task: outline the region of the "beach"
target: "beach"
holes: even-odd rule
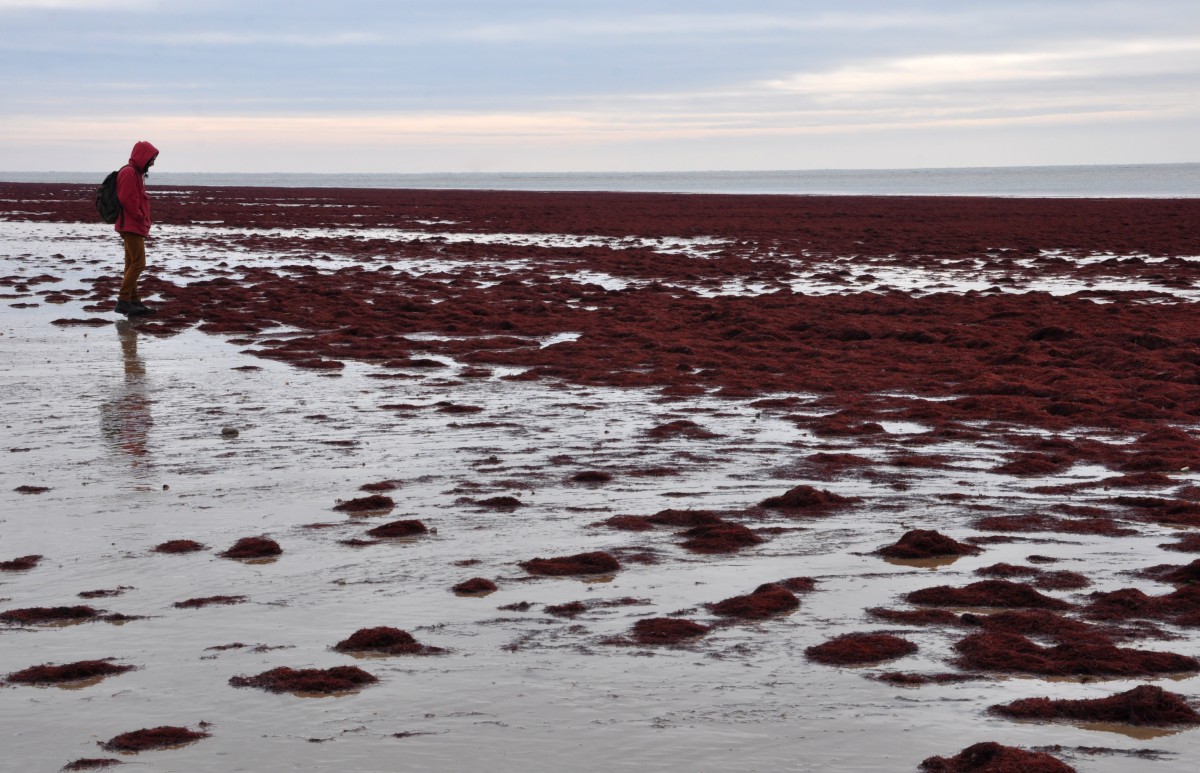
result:
[[[147,764],[152,770],[904,770],[983,741],[1048,751],[1084,771],[1187,770],[1197,745],[1186,724],[1014,720],[991,709],[1023,698],[1103,699],[1149,684],[1194,701],[1200,672],[1194,562],[1200,549],[1200,334],[1200,199],[779,196],[444,190],[150,187],[155,221],[142,295],[159,313],[133,322],[113,314],[120,240],[94,216],[89,185],[0,182],[0,290],[6,437],[0,479],[0,563],[39,556],[0,573],[0,690],[9,757],[36,771],[100,756]],[[256,690],[271,669],[359,668],[371,678],[337,688]],[[128,756],[96,746],[128,731],[182,726],[202,735],[183,746]],[[24,684],[10,676],[33,666],[94,661],[134,668],[83,680]],[[407,631],[415,642],[390,652],[345,651],[355,631],[384,627]],[[256,553],[220,555],[248,537],[277,545]],[[64,618],[10,611],[82,607]]]

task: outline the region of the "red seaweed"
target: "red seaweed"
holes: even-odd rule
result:
[[[1004,580],[986,580],[970,584],[962,588],[955,588],[948,586],[937,586],[910,592],[903,597],[911,603],[927,606],[1069,609],[1072,605],[1064,601],[1043,595],[1026,584],[1015,583]]]
[[[370,529],[366,532],[369,536],[384,538],[406,538],[425,534],[429,531],[422,521],[414,519],[404,519],[391,522]]]
[[[210,736],[206,731],[193,731],[185,727],[167,726],[154,727],[121,734],[99,745],[107,751],[131,753],[176,747],[194,742]]]
[[[852,633],[836,637],[822,644],[809,647],[804,651],[810,660],[829,665],[858,665],[881,662],[905,656],[914,653],[918,650],[917,645],[894,635],[883,633]]]
[[[763,543],[764,539],[745,526],[728,522],[697,526],[682,532],[681,536],[686,537],[681,546],[692,552],[706,554],[731,553],[753,545]]]
[[[44,664],[27,668],[7,675],[7,681],[14,683],[38,685],[80,681],[120,674],[134,669],[134,666],[113,664],[107,660],[88,660],[58,665]]]
[[[620,569],[620,564],[616,558],[606,552],[596,551],[568,556],[549,558],[536,558],[520,563],[521,567],[531,574],[547,576],[561,576],[611,573]]]
[[[437,654],[445,651],[439,648],[421,644],[408,632],[392,627],[383,626],[359,629],[346,639],[339,642],[333,647],[336,651],[348,653],[369,653],[395,655],[418,655]]]
[[[1051,647],[1044,647],[1018,634],[999,632],[974,633],[954,645],[960,656],[958,665],[973,670],[1034,674],[1044,676],[1098,676],[1133,677],[1195,672],[1200,669],[1200,660],[1174,653],[1120,648],[1098,639],[1076,640],[1070,639]]]
[[[42,607],[26,608],[10,610],[0,613],[0,621],[15,624],[40,624],[89,620],[99,618],[99,612],[90,606],[61,606],[59,607]]]
[[[703,636],[709,631],[708,627],[689,620],[674,618],[649,618],[636,621],[633,627],[633,637],[639,644],[648,645],[673,645]]]
[[[455,594],[462,595],[485,595],[493,592],[498,589],[497,585],[492,581],[485,578],[476,577],[457,584],[453,586],[452,590]]]
[[[787,509],[826,510],[844,507],[860,500],[854,498],[841,496],[835,493],[805,485],[799,485],[781,495],[763,500],[759,505],[766,508]]]
[[[990,706],[989,712],[1014,719],[1070,720],[1152,726],[1187,725],[1200,725],[1200,715],[1181,696],[1152,685],[1142,685],[1125,692],[1101,699],[1059,700],[1044,697],[1018,700],[1008,704]]]
[[[794,593],[778,584],[770,583],[759,587],[750,594],[733,597],[708,605],[714,615],[742,619],[762,619],[789,612],[799,607],[800,603]]]
[[[900,559],[919,559],[940,557],[973,555],[982,552],[980,548],[962,543],[932,530],[909,530],[895,544],[878,549],[874,553],[886,557]]]
[[[260,537],[248,537],[240,539],[231,547],[218,555],[225,558],[236,559],[250,559],[271,557],[281,555],[282,551],[278,543],[271,539]]]
[[[170,554],[177,554],[195,552],[205,549],[206,546],[196,541],[184,539],[178,539],[161,543],[154,548],[155,552]]]
[[[952,758],[934,756],[924,759],[919,768],[926,773],[1075,773],[1075,769],[1047,753],[1028,751],[991,742],[981,742],[968,747]]]
[[[217,595],[219,596],[201,597],[193,598],[183,601],[174,603],[172,607],[184,609],[196,609],[214,605],[233,605],[246,602],[247,598],[243,596]]]
[[[378,678],[355,666],[340,666],[327,669],[295,669],[288,667],[280,667],[252,676],[235,676],[228,681],[232,687],[251,687],[273,692],[287,692],[305,694],[334,694],[356,691],[367,685],[377,682]]]
[[[351,499],[335,505],[332,509],[336,511],[356,513],[391,510],[395,505],[394,500],[390,497],[380,494],[374,494],[364,497]]]
[[[7,561],[0,562],[0,571],[26,571],[35,568],[44,556],[40,555],[26,555]]]

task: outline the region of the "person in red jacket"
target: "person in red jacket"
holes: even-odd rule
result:
[[[128,164],[119,171],[117,179],[117,195],[121,205],[121,211],[114,228],[122,237],[124,244],[125,267],[115,312],[129,315],[139,315],[150,314],[154,311],[140,302],[137,291],[137,281],[145,266],[145,239],[149,234],[151,223],[149,198],[145,190],[144,179],[160,152],[150,143],[143,140],[134,144]]]

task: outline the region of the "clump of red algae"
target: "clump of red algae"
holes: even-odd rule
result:
[[[15,624],[39,624],[90,620],[99,618],[99,611],[89,606],[61,606],[59,607],[39,607],[8,610],[0,613],[0,621]]]
[[[660,439],[664,438],[683,437],[693,439],[710,439],[720,437],[718,433],[711,432],[695,422],[684,419],[672,421],[655,427],[645,432],[648,436]]]
[[[462,595],[485,595],[497,590],[498,586],[492,581],[485,578],[476,577],[457,584],[453,586],[452,590],[455,594]]]
[[[714,512],[699,510],[684,510],[666,509],[645,518],[646,521],[657,526],[682,527],[693,527],[705,525],[725,523]]]
[[[1117,521],[1107,517],[1077,518],[1059,518],[1043,514],[1029,514],[1009,516],[992,516],[979,519],[972,525],[976,528],[985,531],[1014,532],[1053,532],[1077,534],[1090,534],[1113,537],[1126,536],[1137,534],[1137,530],[1119,525]]]
[[[686,619],[670,618],[650,618],[636,621],[633,627],[633,638],[637,643],[645,645],[673,645],[705,635],[710,629],[703,625]]]
[[[1174,653],[1120,648],[1100,637],[1069,638],[1052,647],[1044,647],[1019,634],[1003,632],[984,632],[969,635],[954,645],[960,656],[957,665],[974,670],[1034,674],[1044,676],[1101,676],[1136,677],[1160,674],[1189,673],[1200,670],[1200,660]]]
[[[168,726],[137,730],[118,735],[106,742],[100,743],[101,747],[107,751],[131,753],[175,747],[190,743],[209,737],[209,733],[202,731],[194,731],[184,727]]]
[[[794,593],[778,584],[770,583],[759,586],[750,594],[732,597],[706,606],[717,616],[744,619],[762,619],[788,612],[799,607],[800,603]]]
[[[810,577],[793,577],[779,581],[775,584],[779,585],[795,593],[805,593],[815,591],[817,580]]]
[[[723,521],[718,523],[698,526],[686,530],[680,534],[685,538],[681,546],[692,552],[706,554],[731,553],[753,545],[764,543],[764,539],[743,525]]]
[[[899,559],[919,559],[940,557],[973,555],[982,552],[981,548],[959,542],[934,530],[918,530],[909,530],[895,544],[880,548],[873,552],[884,557]]]
[[[43,557],[42,555],[26,555],[7,561],[0,562],[0,571],[24,571],[32,569],[40,562]]]
[[[869,608],[865,611],[870,617],[892,623],[910,625],[956,625],[961,622],[959,616],[947,610],[933,609],[909,610],[896,610],[877,607]]]
[[[620,562],[610,554],[602,551],[596,551],[568,556],[551,558],[535,558],[518,564],[530,574],[548,576],[561,576],[611,573],[620,569]]]
[[[288,667],[280,667],[252,676],[235,676],[228,681],[232,687],[251,687],[273,692],[283,692],[317,694],[331,694],[351,692],[378,681],[377,677],[355,666],[340,666],[327,669],[295,669]]]
[[[1074,768],[1046,753],[1028,751],[991,742],[981,742],[968,747],[955,756],[950,758],[935,756],[924,759],[919,768],[926,773],[1076,773]]]
[[[368,530],[367,534],[374,537],[391,538],[405,538],[428,533],[428,529],[420,520],[412,519],[406,519],[387,523]]]
[[[1176,542],[1159,544],[1158,547],[1167,550],[1179,552],[1196,553],[1200,553],[1200,534],[1187,534],[1178,538]]]
[[[131,586],[119,586],[118,588],[110,589],[99,589],[81,592],[75,595],[81,598],[87,599],[117,597],[124,594],[125,591],[135,589]]]
[[[990,706],[989,712],[1014,719],[1065,719],[1095,722],[1107,722],[1147,726],[1192,725],[1200,724],[1200,715],[1181,696],[1152,685],[1142,685],[1125,692],[1101,699],[1077,700],[1054,700],[1046,697],[1024,699],[1007,704]]]
[[[1193,585],[1200,582],[1200,559],[1198,559],[1186,565],[1162,565],[1149,568],[1136,573],[1140,576],[1179,586]]]
[[[1167,620],[1179,625],[1191,627],[1200,626],[1200,586],[1191,585],[1183,587],[1163,596],[1151,596],[1138,589],[1130,588],[1107,592],[1096,592],[1089,595],[1091,600],[1083,613],[1092,620],[1123,620],[1133,618],[1143,618]]]
[[[182,539],[165,541],[154,548],[154,552],[169,554],[177,554],[195,552],[204,550],[206,546],[194,540]]]
[[[392,491],[398,489],[401,485],[399,481],[391,480],[386,480],[373,483],[363,484],[358,490],[375,493]]]
[[[543,609],[546,613],[557,617],[574,618],[588,610],[588,606],[583,602],[578,600],[556,605],[548,605]]]
[[[646,518],[639,516],[626,516],[614,516],[596,524],[619,530],[628,531],[646,531],[654,529],[655,525]]]
[[[1044,610],[1020,610],[996,613],[988,615],[977,615],[968,613],[961,616],[960,621],[964,625],[981,627],[986,631],[1050,637],[1059,641],[1080,640],[1086,637],[1104,636],[1090,624],[1069,618]]]
[[[807,657],[811,660],[829,665],[857,665],[880,662],[905,656],[914,653],[918,650],[917,645],[894,635],[883,633],[852,633],[836,637],[819,645],[808,647],[805,651]]]
[[[981,576],[1006,578],[1011,577],[1026,577],[1033,578],[1033,584],[1039,588],[1049,590],[1064,590],[1079,589],[1090,586],[1091,582],[1087,577],[1079,573],[1068,571],[1047,571],[1032,567],[1022,566],[1005,563],[1000,563],[975,570],[974,574]]]
[[[93,770],[118,765],[125,764],[120,760],[109,758],[80,758],[65,765],[61,770],[64,771],[78,771]]]
[[[815,488],[807,485],[801,485],[793,488],[781,495],[769,498],[760,502],[760,506],[769,508],[786,509],[828,510],[843,507],[859,501],[859,498],[844,497],[829,491]]]
[[[336,511],[358,513],[356,512],[384,511],[392,509],[395,505],[394,500],[390,497],[380,494],[374,494],[369,496],[348,500],[335,505],[332,509]]]
[[[445,652],[440,648],[420,644],[409,632],[388,626],[359,629],[348,638],[335,644],[333,650],[346,653],[367,653],[397,655],[424,655]]]
[[[250,559],[277,556],[282,554],[282,550],[278,543],[268,538],[258,537],[246,537],[238,540],[235,544],[225,551],[219,554],[221,557],[233,559]]]
[[[523,503],[517,498],[510,496],[498,496],[476,501],[475,504],[481,506],[496,509],[514,509],[523,506]]]
[[[1015,583],[1005,580],[986,580],[970,584],[962,588],[939,586],[917,590],[903,596],[910,603],[926,606],[1067,609],[1073,606],[1067,602],[1041,594],[1027,584]]]
[[[950,673],[928,674],[921,674],[902,672],[884,672],[879,674],[871,675],[867,678],[897,686],[915,687],[927,684],[945,684],[969,681],[974,681],[987,678],[980,675]]]
[[[72,682],[120,674],[134,669],[134,666],[113,664],[107,660],[89,660],[58,665],[44,664],[27,668],[7,675],[7,682],[33,685]]]
[[[183,601],[174,603],[172,607],[181,608],[195,609],[213,605],[232,605],[246,602],[247,598],[243,596],[217,595],[219,596],[201,597],[193,598]]]
[[[597,484],[610,482],[613,478],[612,474],[604,471],[590,470],[576,473],[570,477],[569,482],[591,484]]]
[[[13,489],[14,492],[25,494],[40,494],[45,493],[51,490],[49,487],[26,485],[22,485]]]

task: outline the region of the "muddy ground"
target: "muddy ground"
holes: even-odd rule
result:
[[[708,196],[421,191],[151,188],[156,225],[143,294],[159,315],[132,322],[111,314],[120,241],[93,217],[82,186],[0,184],[0,369],[6,429],[0,477],[0,699],[7,757],[37,771],[104,755],[157,770],[392,769],[591,770],[746,770],[897,771],[985,740],[1053,753],[1080,771],[1187,770],[1196,735],[1184,724],[1014,720],[989,709],[1023,699],[1100,700],[1152,683],[1197,706],[1200,498],[1200,331],[1200,201]],[[174,729],[197,740],[133,754],[98,747],[131,730]],[[383,652],[338,646],[376,636]]]

